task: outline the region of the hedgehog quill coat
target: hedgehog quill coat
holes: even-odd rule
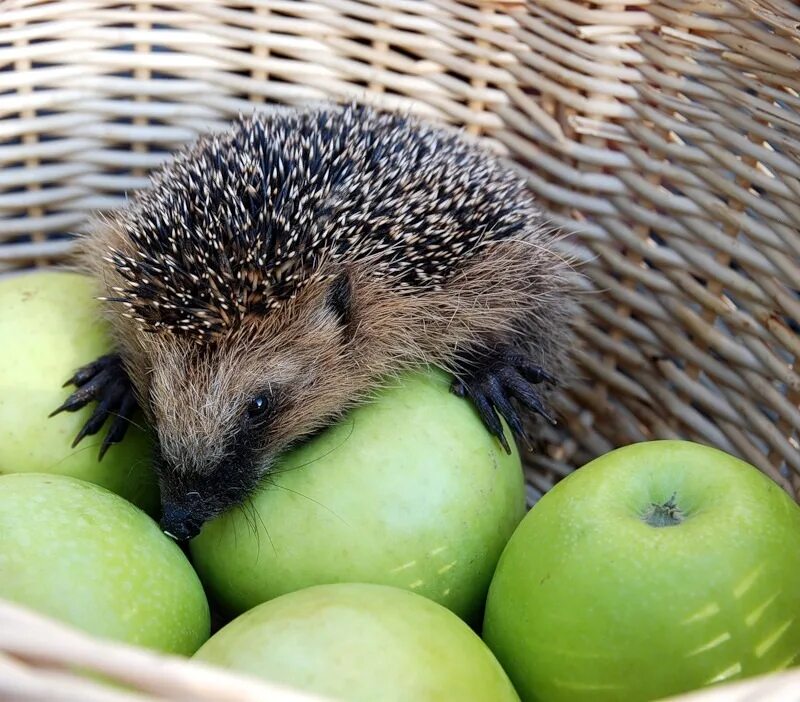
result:
[[[456,375],[453,390],[474,402],[487,426],[508,449],[498,416],[503,415],[516,434],[524,433],[522,413],[527,408],[549,418],[541,391],[564,367],[572,314],[568,266],[554,250],[554,238],[520,177],[496,158],[454,133],[402,116],[353,106],[277,111],[238,120],[226,133],[204,136],[153,175],[152,187],[137,194],[125,208],[98,222],[80,244],[80,262],[102,285],[117,344],[116,352],[81,368],[72,380],[78,388],[60,409],[73,410],[95,400],[98,408],[77,439],[100,430],[108,415],[115,415],[101,449],[122,439],[127,419],[138,403],[155,432],[165,531],[179,539],[191,538],[205,521],[248,497],[281,449],[326,424],[393,373],[419,363],[439,364]]]

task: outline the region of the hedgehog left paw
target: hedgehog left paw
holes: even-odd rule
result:
[[[119,356],[115,354],[108,354],[77,370],[74,375],[63,385],[74,385],[78,388],[70,395],[64,403],[50,414],[51,417],[63,411],[75,412],[93,401],[98,403],[92,414],[80,430],[72,444],[73,449],[85,436],[97,434],[109,416],[114,416],[113,420],[101,444],[98,461],[102,459],[109,447],[123,439],[137,405],[130,381]]]
[[[540,367],[532,363],[521,354],[507,350],[503,350],[471,369],[452,384],[451,389],[458,396],[470,398],[487,428],[500,442],[506,452],[510,454],[511,450],[502,428],[500,416],[504,418],[516,437],[526,438],[522,421],[511,400],[515,399],[522,405],[540,415],[553,425],[556,421],[547,411],[535,386],[543,382],[555,383],[555,379]]]

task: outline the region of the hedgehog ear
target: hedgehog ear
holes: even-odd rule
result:
[[[333,311],[342,326],[348,326],[352,318],[352,289],[350,277],[348,271],[343,270],[335,278],[328,289],[325,301],[326,306]]]

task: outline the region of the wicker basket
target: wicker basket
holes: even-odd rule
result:
[[[615,446],[655,437],[683,437],[714,445],[751,461],[797,498],[800,491],[800,9],[792,0],[563,0],[460,2],[449,0],[180,1],[125,4],[95,0],[0,0],[0,273],[58,262],[71,250],[70,233],[81,230],[89,211],[113,208],[180,144],[262,103],[294,104],[326,98],[366,99],[465,127],[517,163],[553,219],[574,235],[570,244],[586,266],[588,320],[580,327],[582,381],[558,398],[562,426],[545,436],[545,446],[528,468],[531,501],[576,467]],[[297,700],[311,698],[143,652],[101,643],[5,604],[0,609],[0,700]],[[787,673],[703,692],[697,700],[799,700],[800,674]],[[75,664],[98,670],[147,692],[137,696],[68,674]]]

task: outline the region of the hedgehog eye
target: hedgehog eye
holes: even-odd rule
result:
[[[247,413],[249,417],[254,418],[264,415],[270,407],[270,399],[263,395],[259,395],[252,398],[249,402],[247,408]]]

